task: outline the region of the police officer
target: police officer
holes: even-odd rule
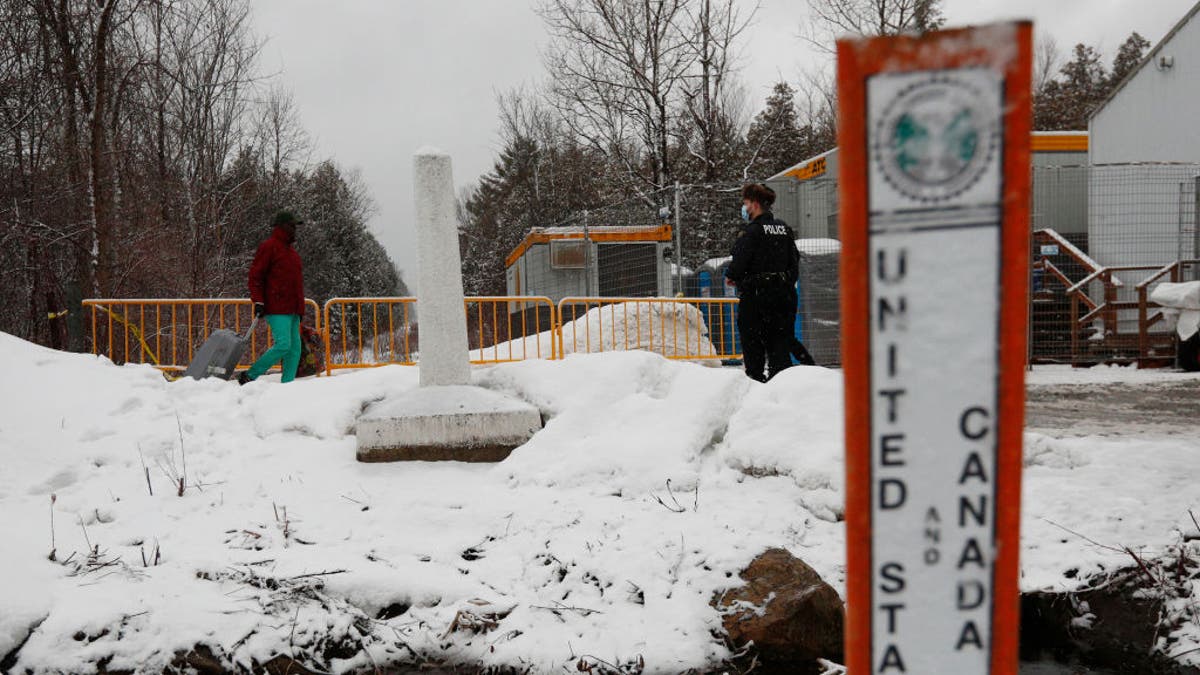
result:
[[[794,340],[793,328],[797,301],[795,287],[798,276],[799,253],[796,247],[793,230],[785,223],[775,218],[770,210],[775,200],[775,192],[763,184],[746,184],[742,190],[742,218],[747,222],[733,247],[732,259],[725,276],[736,285],[739,301],[737,324],[741,341],[745,370],[750,378],[764,382],[791,365],[791,351]]]

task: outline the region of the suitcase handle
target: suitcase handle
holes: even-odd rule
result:
[[[254,316],[247,330],[241,339],[244,343],[249,341],[258,322],[259,318],[256,316]]]

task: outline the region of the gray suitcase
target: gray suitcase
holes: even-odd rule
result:
[[[184,375],[196,379],[215,377],[226,380],[232,376],[247,346],[258,320],[255,316],[244,336],[227,329],[220,329],[212,333],[195,354]]]

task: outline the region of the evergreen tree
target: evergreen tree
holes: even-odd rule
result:
[[[1112,71],[1109,77],[1109,83],[1110,89],[1121,83],[1141,61],[1146,51],[1151,46],[1148,41],[1135,31],[1125,40],[1119,48],[1113,62]]]
[[[931,31],[940,29],[945,23],[945,18],[941,10],[941,0],[917,0],[914,9],[914,17],[913,21],[915,29],[921,32]]]
[[[1039,130],[1076,130],[1087,129],[1089,117],[1110,90],[1110,79],[1097,50],[1081,43],[1075,46],[1072,59],[1066,63],[1060,71],[1060,77],[1048,83],[1044,89],[1035,96],[1035,128]]]
[[[771,95],[767,98],[765,108],[755,117],[748,130],[746,142],[749,159],[748,175],[753,178],[764,179],[828,148],[818,148],[815,135],[811,125],[800,126],[795,103],[795,90],[785,82],[779,82],[774,87]]]
[[[534,126],[526,129],[507,128],[504,145],[493,167],[460,201],[460,247],[465,291],[470,295],[489,295],[504,294],[506,287],[504,260],[532,228],[557,225],[578,217],[582,210],[595,208],[617,194],[610,185],[624,184],[624,178],[600,150],[585,145],[552,125]]]
[[[305,263],[306,293],[320,304],[333,296],[395,296],[401,292],[401,284],[396,269],[366,225],[372,206],[362,187],[354,181],[346,179],[332,162],[327,161],[318,165],[311,175],[301,178],[302,193],[294,208],[307,222],[298,230],[297,246]]]
[[[1113,60],[1111,72],[1106,72],[1099,53],[1095,48],[1078,43],[1072,51],[1072,58],[1059,71],[1058,77],[1048,82],[1034,95],[1034,124],[1036,130],[1083,130],[1088,128],[1089,118],[1104,99],[1138,66],[1150,44],[1135,31],[1120,46]]]

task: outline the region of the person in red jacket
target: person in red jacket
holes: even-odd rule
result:
[[[299,254],[292,245],[296,238],[296,227],[303,223],[290,211],[280,211],[273,218],[273,233],[258,248],[249,270],[248,286],[256,317],[264,317],[271,328],[274,343],[250,368],[239,375],[238,382],[244,384],[257,378],[277,363],[282,363],[282,383],[294,380],[301,354],[300,321],[305,309],[302,264]]]

